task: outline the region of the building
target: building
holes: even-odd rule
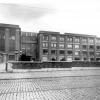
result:
[[[0,62],[5,62],[7,60],[18,60],[20,49],[20,36],[21,30],[19,26],[20,25],[6,24],[0,23]]]
[[[23,52],[28,56],[34,60],[36,60],[36,56],[37,42],[37,34],[33,32],[21,32],[21,51]]]
[[[97,36],[91,35],[76,34],[70,33],[61,34],[58,32],[42,31],[41,30],[37,36],[38,40],[38,59],[41,61],[96,61],[100,60],[100,38],[95,37]]]

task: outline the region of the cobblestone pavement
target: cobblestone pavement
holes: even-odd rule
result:
[[[49,78],[45,78],[27,79],[19,79],[13,80],[15,79],[9,80],[0,80],[0,100],[100,100],[100,76],[80,76],[82,77],[77,76],[75,77],[63,77]]]

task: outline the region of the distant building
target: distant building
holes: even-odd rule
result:
[[[8,60],[18,60],[20,49],[20,38],[21,30],[19,26],[19,25],[8,24],[4,24],[0,23],[0,62],[2,62]]]
[[[21,32],[21,51],[34,60],[36,60],[36,56],[37,44],[37,34],[33,32]]]
[[[58,32],[41,31],[40,31],[38,35],[37,34],[38,42],[38,59],[41,61],[80,61],[78,60],[83,61],[96,61],[100,60],[100,38],[95,37],[97,36],[91,35],[74,34],[70,33],[61,34]]]

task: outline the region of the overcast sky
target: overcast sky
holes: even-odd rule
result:
[[[0,23],[17,24],[21,26],[22,31],[32,31],[37,32],[40,30],[54,31],[58,31],[62,33],[64,32],[75,33],[84,34],[88,34],[100,36],[100,0],[0,0]]]

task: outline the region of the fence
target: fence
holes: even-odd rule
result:
[[[61,62],[56,61],[50,62],[52,61],[48,62],[37,62],[23,61],[13,61],[11,62],[12,61],[8,62],[8,66],[10,64],[12,64],[12,68],[15,69],[33,69],[48,68],[65,68],[80,67],[100,67],[100,62],[95,62],[81,61],[66,62],[65,61]]]

